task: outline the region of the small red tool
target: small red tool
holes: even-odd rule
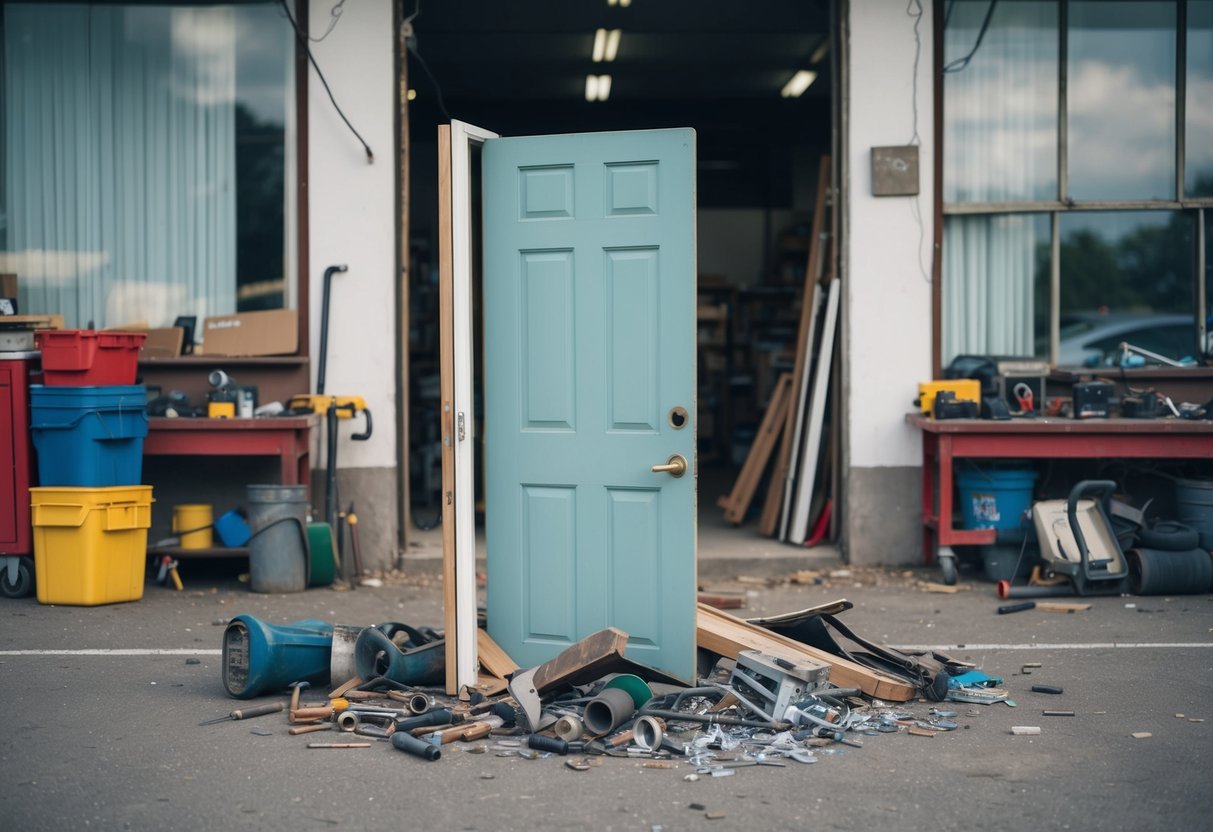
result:
[[[1013,393],[1022,412],[1027,413],[1034,412],[1034,395],[1032,389],[1026,383],[1020,382],[1015,385],[1013,389]]]

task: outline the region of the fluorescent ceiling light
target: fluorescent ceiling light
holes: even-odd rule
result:
[[[817,76],[815,72],[804,70],[798,70],[784,86],[781,91],[781,97],[786,98],[796,98],[801,96],[815,80]]]
[[[620,29],[611,29],[606,34],[606,41],[604,58],[606,62],[613,62],[616,58],[622,33]]]
[[[814,51],[810,57],[810,63],[815,65],[821,62],[829,52],[830,42],[827,37]]]
[[[631,0],[607,0],[609,6],[615,6],[626,7],[630,6]]]
[[[612,80],[610,75],[595,75],[591,74],[586,76],[585,89],[585,97],[587,102],[601,101],[605,101],[609,98]]]
[[[592,62],[599,63],[604,61],[610,62],[615,60],[618,50],[622,30],[618,29],[607,30],[600,28],[596,30],[592,52]]]

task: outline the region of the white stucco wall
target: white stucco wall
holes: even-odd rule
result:
[[[314,69],[310,71],[308,88],[310,252],[310,345],[314,383],[319,353],[323,272],[329,265],[347,263],[350,271],[333,276],[326,393],[364,395],[374,417],[375,429],[370,442],[342,442],[339,452],[339,468],[395,466],[395,404],[396,214],[395,210],[396,158],[394,128],[395,99],[391,0],[360,0],[345,5],[339,22],[326,39],[310,46],[341,108],[375,153],[374,164],[368,164],[363,150],[330,103]],[[330,21],[331,0],[310,0],[311,30],[321,33]]]
[[[931,378],[931,259],[933,210],[932,47],[931,2],[925,0],[918,29],[921,40],[917,84],[917,131],[921,140],[918,197],[872,197],[870,158],[871,147],[910,144],[914,131],[913,107],[914,19],[906,14],[906,0],[851,0],[849,33],[848,172],[847,189],[848,228],[844,334],[848,355],[845,384],[850,467],[911,466],[921,464],[921,438],[902,421],[917,392],[917,382]]]

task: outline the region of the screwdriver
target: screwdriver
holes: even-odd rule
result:
[[[231,711],[228,715],[209,720],[199,723],[200,726],[215,724],[224,721],[245,719],[280,712],[284,709],[284,704],[280,702],[250,708],[238,709]]]

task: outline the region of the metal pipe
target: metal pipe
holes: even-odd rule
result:
[[[433,696],[420,693],[416,693],[411,696],[406,703],[409,711],[415,715],[420,715],[425,713],[431,709],[435,704],[435,700]]]
[[[344,273],[348,270],[348,266],[344,264],[330,266],[324,271],[323,284],[322,311],[320,341],[320,351],[317,375],[317,395],[323,395],[325,388],[330,299],[332,275],[337,272]]]
[[[641,716],[651,716],[660,718],[669,722],[686,721],[727,726],[757,728],[778,731],[788,730],[793,726],[785,721],[763,721],[723,716],[715,714],[698,714],[662,709],[650,708],[646,705],[641,712]]]
[[[339,714],[336,721],[340,730],[347,732],[354,732],[360,724],[360,719],[357,712],[347,710]]]
[[[1068,596],[1075,595],[1074,587],[1068,582],[1063,584],[1043,586],[1028,585],[1014,586],[1007,580],[998,581],[997,592],[999,599]]]

